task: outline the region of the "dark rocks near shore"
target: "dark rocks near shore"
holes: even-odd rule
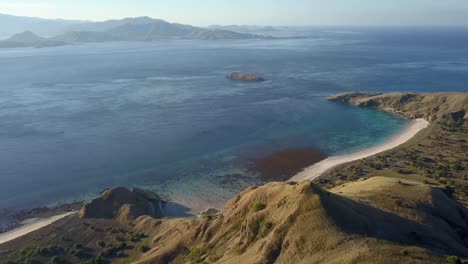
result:
[[[220,210],[213,208],[209,208],[201,212],[199,216],[202,218],[210,218],[218,216],[220,214],[221,214]]]

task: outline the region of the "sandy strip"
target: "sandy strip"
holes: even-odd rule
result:
[[[365,158],[394,148],[406,142],[414,136],[420,131],[426,128],[430,123],[423,119],[416,119],[411,121],[409,125],[399,133],[384,143],[375,146],[358,152],[337,156],[333,156],[328,158],[305,169],[301,172],[290,179],[290,181],[295,181],[297,182],[305,180],[312,180],[320,176],[330,169],[338,165]]]
[[[2,234],[0,234],[0,244],[2,244],[20,237],[49,225],[65,217],[77,213],[75,212],[71,212],[60,215],[53,216],[49,218],[37,218],[26,220],[23,223],[24,225],[18,228]]]

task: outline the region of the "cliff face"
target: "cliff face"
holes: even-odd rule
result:
[[[142,190],[135,188],[131,191],[129,189],[122,187],[107,190],[102,193],[101,197],[95,199],[83,206],[79,214],[80,218],[99,218],[108,219],[115,218],[123,222],[135,219],[142,215],[146,215],[159,218],[163,216],[161,209],[161,200],[157,195],[148,193]]]
[[[405,93],[377,94],[355,93],[348,93],[329,97],[329,100],[347,102],[357,106],[368,107],[374,107],[404,115],[410,118],[423,118],[429,121],[447,122],[449,121],[468,120],[468,93],[429,93],[425,94]]]

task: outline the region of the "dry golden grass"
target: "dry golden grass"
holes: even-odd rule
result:
[[[229,202],[224,213],[215,219],[181,220],[158,220],[142,217],[136,227],[140,230],[150,230],[154,233],[152,249],[138,263],[315,263],[440,263],[445,253],[468,256],[468,252],[458,232],[460,229],[468,231],[464,218],[466,214],[464,207],[451,198],[441,189],[414,182],[404,182],[384,177],[378,177],[338,187],[329,192],[307,182],[298,184],[274,183],[248,189]],[[259,211],[255,209],[258,203],[266,205],[264,209]],[[404,200],[404,204],[397,205],[393,202],[396,198]]]

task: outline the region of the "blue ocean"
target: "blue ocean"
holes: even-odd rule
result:
[[[153,190],[173,200],[184,201],[186,206],[201,204],[220,205],[247,186],[259,181],[248,168],[252,160],[276,151],[295,148],[316,148],[328,155],[347,153],[363,149],[384,141],[405,127],[407,120],[395,115],[371,109],[363,109],[326,101],[328,95],[353,91],[371,92],[417,91],[468,91],[468,29],[455,28],[285,28],[281,34],[299,35],[307,38],[260,40],[213,41],[164,41],[148,43],[114,43],[90,44],[38,49],[0,49],[0,211],[41,206],[86,199],[95,195],[105,188],[116,186],[136,186]],[[252,72],[266,78],[265,82],[249,83],[226,80],[225,75],[233,71]]]

